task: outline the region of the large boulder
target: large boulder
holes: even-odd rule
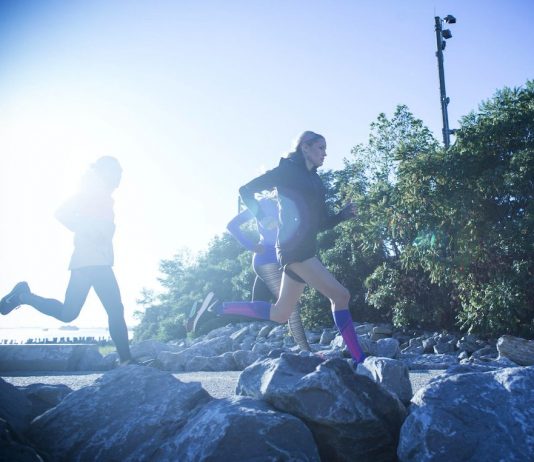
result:
[[[322,460],[343,461],[354,460],[378,462],[394,460],[400,427],[405,416],[405,408],[397,398],[367,377],[355,374],[348,362],[342,359],[332,359],[324,362],[312,356],[307,357],[284,353],[278,359],[267,359],[257,362],[245,369],[241,375],[235,393],[263,399],[281,411],[289,413],[303,420],[311,430],[317,443]]]
[[[358,373],[367,376],[377,383],[396,395],[403,403],[408,404],[411,399],[413,394],[410,380],[408,367],[400,361],[389,358],[381,357],[367,357],[364,362],[359,364],[357,368]]]
[[[1,418],[0,419],[0,462],[43,462],[43,460],[33,448],[19,435],[14,431],[7,421]]]
[[[500,356],[507,358],[520,365],[525,366],[530,366],[534,365],[534,341],[506,335],[498,339],[496,347]]]
[[[32,345],[28,344],[20,345],[0,345],[0,371],[58,371],[105,370],[108,368],[98,350],[98,346],[90,344],[36,344]]]
[[[440,376],[416,393],[412,401],[411,411],[401,430],[398,452],[399,460],[403,462],[450,461],[460,462],[465,461],[503,461],[516,462],[532,460],[534,452],[534,367],[515,368],[486,372],[479,372]]]
[[[153,456],[168,439],[175,436],[183,427],[191,415],[212,399],[199,383],[182,383],[170,374],[149,367],[129,366],[116,369],[105,374],[91,385],[70,393],[56,406],[35,419],[31,424],[28,435],[37,449],[47,453],[50,459],[56,461],[137,460],[154,460]]]
[[[62,384],[51,385],[39,383],[35,383],[24,387],[18,387],[24,393],[31,404],[30,416],[30,420],[40,415],[59,404],[66,396],[72,392],[72,389],[66,385]]]
[[[159,449],[152,460],[163,461],[201,461],[205,460],[225,462],[232,461],[319,461],[319,454],[311,432],[303,422],[294,416],[277,411],[264,402],[245,397],[235,397],[230,399],[216,400],[209,403],[189,421],[187,426],[173,439]]]
[[[6,421],[12,428],[15,432],[21,435],[25,433],[29,426],[32,416],[32,404],[24,392],[16,387],[0,378],[0,418]]]

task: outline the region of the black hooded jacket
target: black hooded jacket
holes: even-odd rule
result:
[[[328,215],[325,199],[325,188],[315,168],[308,170],[302,153],[298,152],[287,158],[281,158],[279,166],[254,179],[239,189],[240,196],[245,204],[259,221],[263,218],[254,194],[276,188],[278,197],[279,209],[279,227],[277,245],[278,257],[282,266],[299,261],[303,261],[316,255],[317,247],[317,234],[321,231],[331,228],[343,220],[343,212],[333,215]]]

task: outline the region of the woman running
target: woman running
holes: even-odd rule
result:
[[[282,158],[278,166],[241,187],[239,191],[243,201],[259,223],[264,226],[271,218],[265,215],[254,194],[261,192],[276,189],[278,198],[280,213],[279,227],[276,248],[279,263],[283,270],[280,293],[274,305],[264,301],[240,302],[227,302],[218,307],[219,313],[241,315],[283,323],[287,322],[294,310],[306,284],[316,289],[330,300],[334,320],[354,361],[358,363],[363,361],[365,356],[358,341],[349,309],[350,293],[323,265],[317,257],[317,234],[321,231],[332,227],[344,220],[354,217],[353,204],[349,205],[336,215],[328,215],[325,199],[325,189],[316,169],[323,165],[326,154],[326,142],[323,136],[307,130],[299,137],[294,150],[286,158]]]
[[[252,301],[269,299],[271,294],[277,299],[281,288],[282,271],[278,262],[275,248],[278,231],[278,207],[274,197],[263,197],[257,203],[263,217],[263,222],[258,221],[248,208],[237,215],[228,223],[227,229],[242,246],[253,253],[252,265],[256,276],[253,287]],[[299,307],[297,306],[290,316],[288,322],[290,332],[300,349],[304,351],[311,351],[301,319]],[[243,233],[241,226],[251,220],[255,221],[260,238],[258,242],[254,242]],[[264,291],[266,286],[269,292]]]
[[[77,318],[92,286],[108,314],[109,329],[110,335],[115,344],[122,364],[132,363],[129,345],[127,328],[124,317],[124,311],[119,288],[112,267],[114,260],[112,240],[115,230],[112,192],[120,185],[122,169],[118,161],[109,155],[98,159],[89,169],[82,179],[80,192],[62,205],[56,213],[56,218],[74,234],[74,250],[69,267],[71,274],[64,302],[53,299],[47,299],[32,293],[26,281],[17,283],[10,293],[0,300],[0,313],[6,315],[21,305],[30,305],[42,313],[66,323],[71,322]]]

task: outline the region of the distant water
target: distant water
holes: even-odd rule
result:
[[[44,328],[27,327],[29,328],[0,328],[0,344],[9,343],[26,343],[30,339],[36,342],[47,340],[51,342],[55,339],[59,342],[62,338],[66,341],[75,341],[75,339],[80,339],[89,337],[93,337],[97,340],[110,340],[109,329],[104,327],[88,328],[80,328],[76,330],[69,330],[54,328],[42,329]],[[129,330],[129,338],[133,338],[133,330]]]

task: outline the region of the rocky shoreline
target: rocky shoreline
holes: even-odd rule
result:
[[[92,383],[74,391],[63,385],[43,385],[15,386],[1,379],[0,418],[4,427],[1,450],[14,456],[10,460],[305,460],[429,461],[434,460],[528,460],[534,452],[534,358],[531,341],[504,336],[495,341],[446,333],[412,333],[393,330],[390,325],[356,325],[363,347],[369,356],[355,371],[344,350],[344,344],[333,328],[307,333],[314,353],[298,352],[284,326],[258,322],[230,324],[198,338],[166,343],[146,341],[132,345],[132,352],[139,361],[151,360],[153,367],[133,366],[114,368],[115,355],[81,357],[65,361],[74,369],[105,371]],[[180,381],[173,374],[198,372],[239,371],[235,396],[214,399],[199,383]],[[438,369],[443,371],[414,394],[409,371]]]

